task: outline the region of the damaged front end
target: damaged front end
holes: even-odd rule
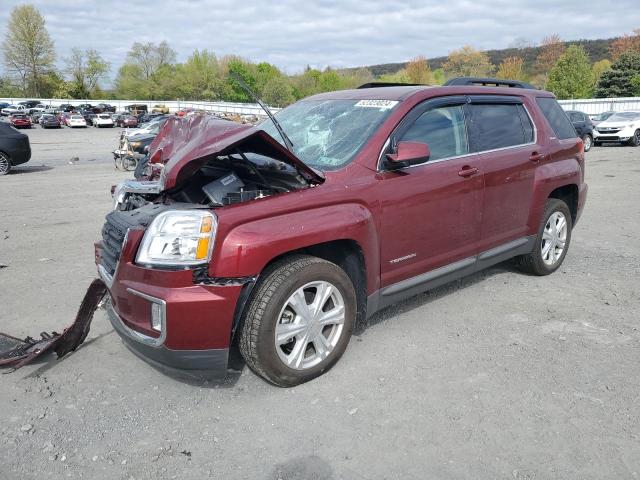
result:
[[[323,182],[323,176],[306,165],[264,131],[254,127],[208,117],[181,118],[168,120],[150,147],[149,162],[140,178],[121,183],[113,189],[114,210],[108,214],[102,232],[102,240],[95,244],[96,262],[100,277],[108,287],[107,314],[114,328],[133,352],[166,371],[178,371],[200,377],[217,376],[225,373],[237,306],[242,304],[255,281],[253,277],[213,279],[207,274],[218,227],[218,210],[244,203],[267,201],[272,197],[311,188]]]
[[[132,210],[151,202],[179,202],[215,208],[264,198],[279,194],[311,187],[324,181],[323,175],[305,164],[267,133],[253,126],[239,124],[211,117],[173,118],[165,124],[149,149],[149,160],[144,172],[137,180],[125,181],[113,188],[114,210]]]

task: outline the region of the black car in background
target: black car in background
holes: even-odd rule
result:
[[[566,112],[578,135],[583,140],[585,152],[589,151],[593,143],[593,129],[594,125],[588,115],[579,111],[571,110]]]
[[[62,128],[62,125],[56,116],[51,114],[43,114],[40,118],[38,123],[39,123],[41,127],[45,129],[50,128]]]
[[[86,110],[81,110],[79,113],[82,115],[86,122],[88,126],[94,125],[93,124],[93,118],[97,117],[95,112],[91,109],[84,109]]]
[[[0,176],[9,173],[12,167],[29,161],[31,156],[31,150],[28,136],[20,132],[7,123],[0,122]]]
[[[133,151],[139,154],[145,155],[147,152],[145,148],[149,146],[155,138],[157,136],[157,132],[153,133],[148,133],[136,134],[128,137],[128,141],[130,146]]]
[[[24,105],[26,109],[30,109],[36,107],[36,106],[41,104],[42,103],[38,100],[29,100],[25,101],[22,101],[17,104],[20,105]]]
[[[58,109],[59,110],[63,112],[71,112],[75,110],[76,108],[76,107],[70,104],[62,104],[57,107]]]
[[[101,109],[102,112],[108,112],[115,113],[117,108],[109,104],[101,103],[96,106]]]

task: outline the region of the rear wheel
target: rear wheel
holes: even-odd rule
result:
[[[632,146],[640,146],[640,129],[639,129],[635,131],[633,137],[629,140],[629,144]]]
[[[566,255],[570,243],[572,226],[572,219],[570,211],[566,203],[558,199],[551,198],[547,200],[541,226],[531,253],[516,258],[516,264],[522,271],[541,276],[551,274],[560,267]]]
[[[591,149],[593,141],[592,142],[592,138],[590,134],[585,134],[582,138],[584,147],[584,151],[587,152]]]
[[[8,155],[2,152],[0,152],[0,176],[5,175],[9,173],[11,169],[11,164],[10,159]]]
[[[288,258],[276,263],[266,271],[260,283],[256,287],[248,306],[240,337],[240,350],[249,367],[256,373],[275,385],[289,387],[304,383],[325,373],[338,361],[346,349],[354,327],[356,311],[356,297],[354,287],[345,272],[335,264],[315,257],[301,255]]]

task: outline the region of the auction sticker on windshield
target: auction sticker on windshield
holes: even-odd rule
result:
[[[397,105],[399,101],[385,100],[360,100],[353,106],[357,107],[372,108],[386,109],[390,109]]]

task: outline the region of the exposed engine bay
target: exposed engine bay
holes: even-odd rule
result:
[[[165,200],[214,207],[220,207],[260,199],[278,194],[310,187],[308,181],[300,175],[296,168],[284,162],[256,153],[245,153],[238,150],[236,153],[215,157],[209,160],[185,181],[166,191],[162,191],[162,180],[125,181],[114,188],[113,194],[115,202],[114,209],[121,210],[134,210],[154,201]]]

